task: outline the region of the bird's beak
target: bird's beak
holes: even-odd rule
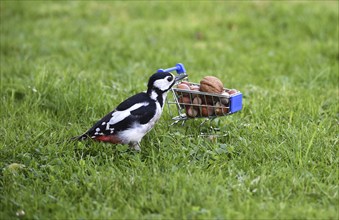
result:
[[[175,76],[175,81],[178,81],[183,79],[187,77],[189,75],[185,74],[180,74]]]

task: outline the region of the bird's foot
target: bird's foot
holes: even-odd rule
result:
[[[134,143],[130,143],[129,146],[130,148],[135,150],[139,152],[141,151],[140,144],[139,142],[132,142]]]

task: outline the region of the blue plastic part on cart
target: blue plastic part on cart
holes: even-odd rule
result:
[[[241,110],[242,108],[242,93],[238,93],[235,95],[230,97],[230,114],[234,113]]]
[[[176,71],[178,75],[179,74],[185,74],[186,72],[184,65],[181,63],[177,63],[175,67],[173,67],[165,69],[159,69],[157,70],[158,74],[160,72],[169,72]]]

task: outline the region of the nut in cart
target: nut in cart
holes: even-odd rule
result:
[[[211,119],[222,116],[226,116],[237,112],[242,109],[242,94],[239,90],[226,88],[222,84],[221,80],[213,76],[206,76],[198,83],[191,82],[186,79],[172,88],[173,98],[168,100],[168,105],[175,105],[178,113],[174,118],[170,108],[170,113],[175,121],[197,118],[204,118]]]

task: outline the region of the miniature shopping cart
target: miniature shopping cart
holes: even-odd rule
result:
[[[168,97],[167,102],[170,114],[175,123],[180,121],[184,121],[189,119],[200,118],[210,119],[211,120],[218,117],[225,116],[238,112],[242,109],[242,93],[236,89],[232,89],[224,88],[224,92],[221,94],[216,94],[204,92],[199,91],[199,84],[188,81],[186,76],[186,79],[178,83],[171,89],[172,93],[172,97]],[[159,69],[158,72],[168,72],[175,71],[179,74],[185,74],[187,77],[186,71],[183,64],[179,63],[174,67],[166,69]],[[172,113],[173,109],[171,106],[175,106],[177,114]],[[188,86],[178,86],[183,84]]]

